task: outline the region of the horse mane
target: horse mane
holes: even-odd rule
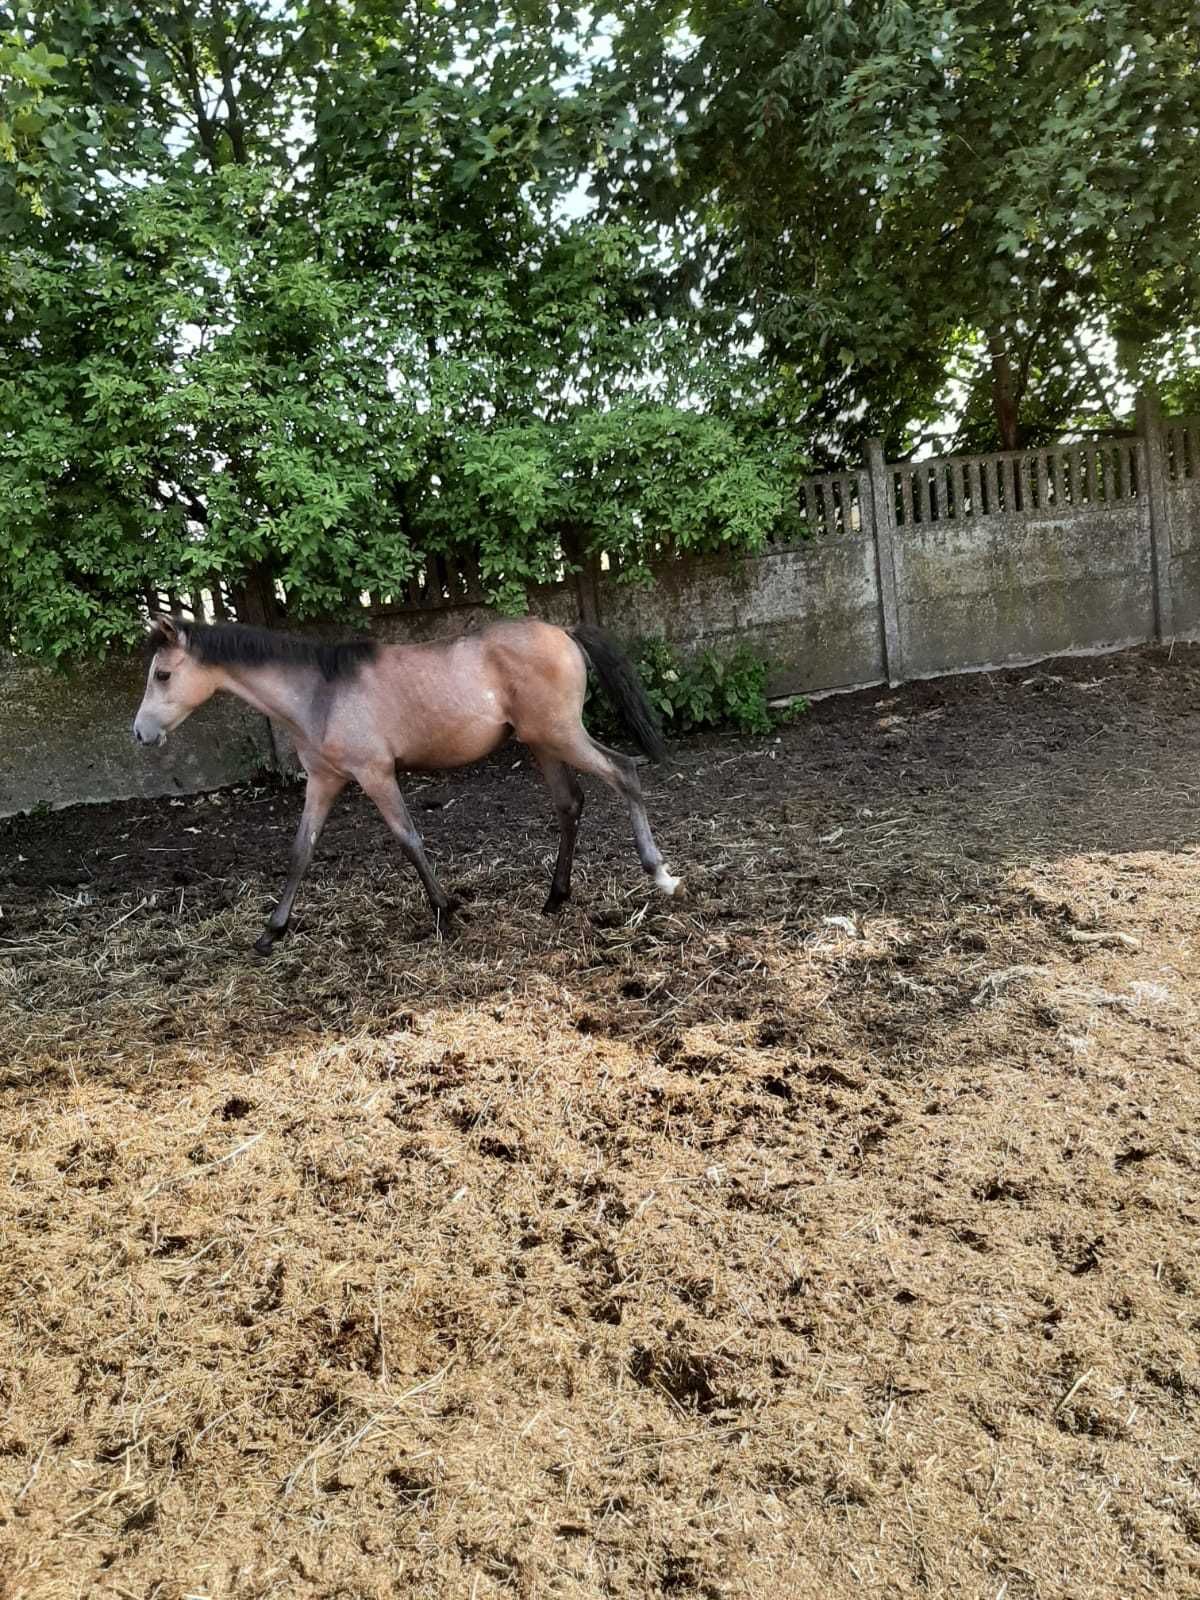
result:
[[[295,667],[316,667],[327,682],[354,678],[363,663],[374,659],[378,652],[377,640],[361,637],[338,643],[327,643],[280,631],[236,623],[206,624],[178,618],[175,622],[179,642],[189,655],[206,665],[241,665],[256,666],[270,664]],[[154,624],[149,637],[150,650],[169,647],[173,642],[160,622]]]

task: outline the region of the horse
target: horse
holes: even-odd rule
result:
[[[143,697],[132,727],[138,745],[158,745],[216,692],[229,692],[289,729],[308,782],[285,885],[253,949],[265,956],[287,931],[296,895],[334,802],[351,779],[372,799],[420,880],[439,928],[456,908],[434,873],[397,781],[397,767],[412,771],[461,767],[486,757],[514,736],[529,748],[549,790],[559,823],[558,854],[544,911],[552,915],[570,898],[572,864],[584,796],[576,773],[592,774],[619,794],[627,807],[642,868],[660,893],[675,896],[683,882],[668,871],[650,828],[635,762],[590,738],[581,720],[589,667],[601,682],[644,754],[657,762],[666,754],[659,720],[631,663],[606,633],[588,623],[565,629],[531,618],[492,622],[474,634],[442,642],[390,645],[367,637],[329,644],[280,631],[232,623],[209,624],[163,615],[150,620],[150,663]]]

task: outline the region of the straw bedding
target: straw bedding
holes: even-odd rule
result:
[[[383,827],[358,800],[340,808],[302,898],[297,932],[265,962],[248,952],[281,874],[300,795],[287,789],[88,809],[5,824],[0,892],[0,1596],[531,1597],[1087,1596],[1200,1593],[1200,1284],[1196,1046],[1200,660],[1188,650],[1066,664],[823,703],[775,739],[694,741],[646,783],[652,817],[688,900],[648,899],[615,802],[589,791],[573,903],[556,923],[538,915],[556,839],[549,805],[521,753],[407,788],[436,862],[468,910],[455,938],[438,939]]]

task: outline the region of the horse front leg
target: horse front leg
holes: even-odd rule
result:
[[[374,803],[398,841],[403,852],[418,874],[430,905],[439,921],[447,920],[456,904],[445,892],[438,881],[426,856],[422,839],[415,827],[396,780],[394,766],[386,770],[355,774],[364,791]]]
[[[347,779],[335,774],[309,774],[307,783],[304,808],[292,849],[289,874],[282,893],[254,947],[257,954],[268,954],[287,929],[297,890],[311,862],[315,847],[332,808]]]

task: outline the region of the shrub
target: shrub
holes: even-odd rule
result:
[[[711,649],[684,659],[662,638],[644,639],[631,653],[646,692],[661,715],[665,733],[669,736],[716,728],[732,728],[744,733],[766,733],[782,722],[807,710],[808,702],[799,697],[781,711],[773,710],[767,703],[768,662],[745,645],[724,656]],[[599,686],[593,686],[587,704],[586,719],[592,731],[601,737],[617,737],[624,730],[621,720]]]

